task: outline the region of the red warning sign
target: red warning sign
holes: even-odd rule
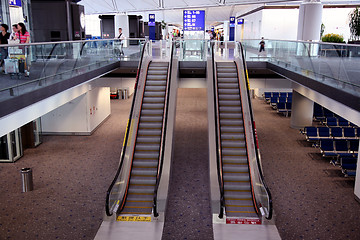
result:
[[[261,219],[255,219],[233,218],[226,218],[226,224],[247,224],[256,225],[261,224]]]

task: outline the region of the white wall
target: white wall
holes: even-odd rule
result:
[[[244,39],[259,39],[262,37],[270,39],[296,40],[297,36],[297,32],[299,9],[265,9],[243,17],[245,21],[244,24]],[[350,36],[350,30],[348,25],[349,21],[349,13],[354,9],[350,8],[324,8],[322,15],[322,22],[325,26],[325,33],[335,33],[343,35],[346,42]],[[237,31],[236,39],[240,40],[239,36],[240,30],[238,26]]]
[[[99,16],[98,14],[94,14],[92,15],[85,15],[85,29],[86,35],[99,36],[101,36],[101,29]]]
[[[94,87],[109,87],[112,89],[126,89],[126,87],[129,91],[129,96],[133,94],[134,92],[134,87],[136,78],[128,78],[124,77],[114,78],[103,77],[98,79],[97,79],[90,84]]]
[[[93,88],[86,93],[61,106],[45,115],[41,117],[42,125],[43,134],[63,134],[86,135],[91,134],[110,114],[110,88],[106,87],[100,88]]]
[[[258,97],[262,97],[263,93],[267,91],[268,92],[292,92],[292,88],[291,81],[287,79],[277,78],[269,78],[271,79],[265,78],[250,78],[249,83],[250,81],[250,88],[255,90],[254,91],[255,95]]]
[[[128,16],[126,15],[115,15],[114,19],[115,33],[116,38],[118,35],[118,28],[122,28],[122,32],[125,36],[127,39],[129,36],[129,25]]]

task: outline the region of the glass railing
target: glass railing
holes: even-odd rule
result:
[[[267,61],[302,75],[313,79],[336,88],[360,97],[360,76],[358,73],[358,68],[360,65],[360,45],[327,43],[314,42],[296,41],[270,40],[265,40],[265,51],[259,52],[259,44],[260,40],[243,40],[242,43],[246,52],[246,61]]]
[[[176,40],[175,43],[176,52],[175,53],[177,57],[178,57],[180,61],[206,61],[207,56],[210,50],[210,41],[202,39],[188,39],[186,40]]]
[[[122,40],[113,39],[109,40],[100,40],[78,41],[65,42],[43,43],[38,43],[15,45],[0,45],[2,54],[8,55],[4,62],[3,70],[0,74],[0,102],[38,89],[52,84],[57,83],[120,61],[139,61],[142,47],[144,43],[145,39],[132,39]]]

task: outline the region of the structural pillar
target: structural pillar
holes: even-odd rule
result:
[[[322,21],[322,12],[323,6],[320,0],[304,0],[300,5],[299,10],[298,29],[297,40],[312,41],[316,40],[320,40],[320,33]]]
[[[313,117],[313,101],[312,101],[299,93],[297,91],[293,90],[292,98],[292,102],[291,123],[291,127],[296,129],[300,129],[305,127],[306,126],[310,126],[312,125]]]
[[[355,185],[354,190],[355,197],[360,203],[360,163],[359,165],[360,161],[360,154],[358,154],[357,165],[355,181]],[[359,143],[359,151],[360,149],[360,141]]]

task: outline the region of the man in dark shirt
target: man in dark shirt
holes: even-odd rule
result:
[[[263,36],[259,44],[260,45],[260,49],[259,52],[265,51],[265,43],[264,38]]]
[[[8,31],[8,25],[4,24],[1,24],[0,29],[0,44],[8,44],[8,40],[10,36],[10,33]],[[7,47],[0,47],[0,67],[2,67],[4,63],[4,59],[6,59],[8,55],[8,51]]]

